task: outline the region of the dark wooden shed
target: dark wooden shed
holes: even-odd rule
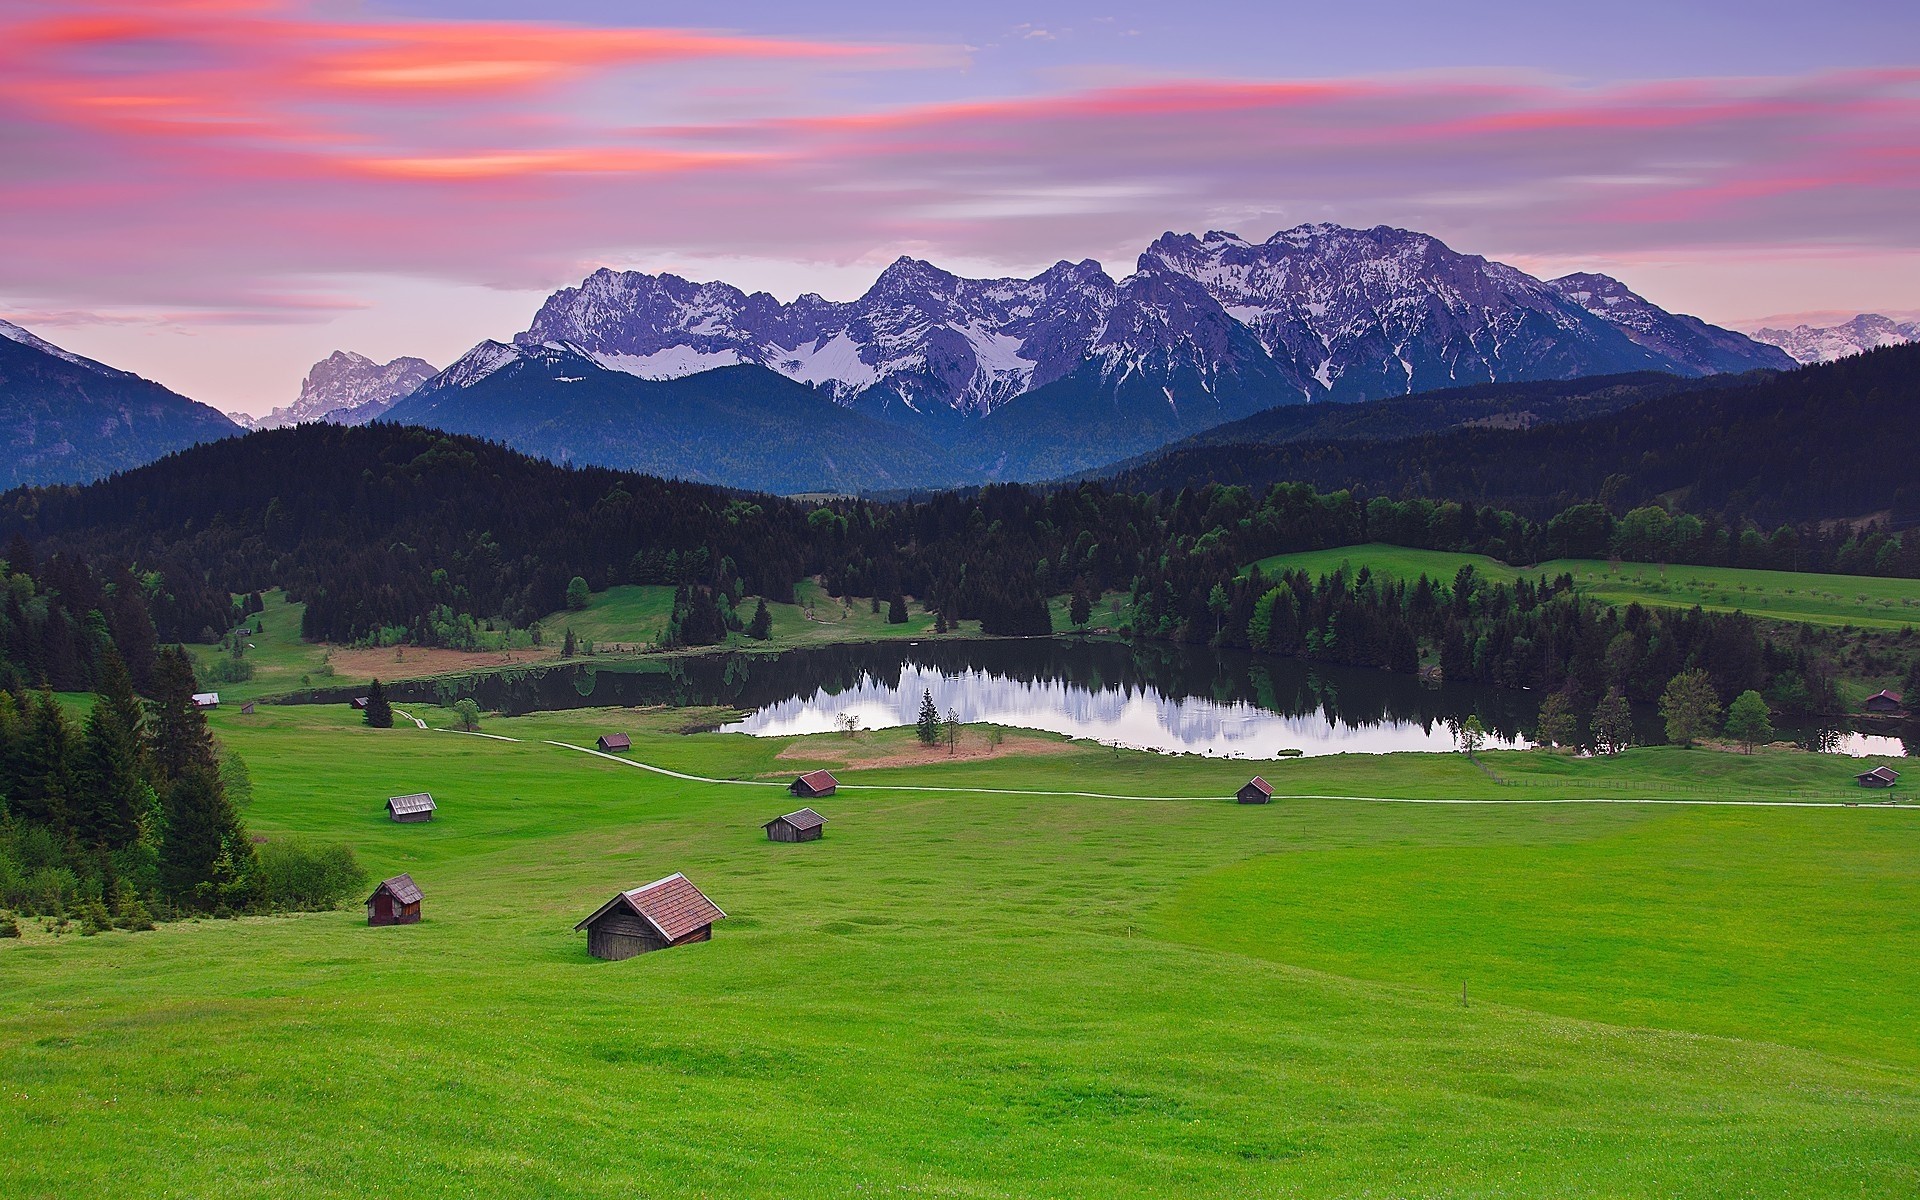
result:
[[[1891,714],[1903,711],[1903,698],[1901,694],[1886,690],[1882,690],[1864,701],[1863,706],[1866,711],[1879,714]]]
[[[593,957],[618,961],[654,950],[711,940],[711,925],[727,915],[680,872],[660,880],[618,894],[574,928],[588,931],[588,950]]]
[[[355,710],[364,710],[368,707],[369,701],[369,697],[363,696],[355,697],[350,701],[350,707]]]
[[[596,741],[597,748],[603,752],[624,752],[631,749],[631,741],[629,735],[622,733],[600,735]]]
[[[1859,786],[1869,788],[1892,788],[1900,777],[1900,773],[1886,766],[1881,766],[1855,776]]]
[[[833,795],[837,789],[837,779],[827,770],[816,770],[799,776],[789,786],[788,791],[795,796],[806,798],[815,798]]]
[[[419,793],[392,797],[386,802],[391,819],[397,822],[407,823],[431,821],[437,806],[429,793]]]
[[[826,819],[810,808],[803,808],[794,812],[777,817],[763,826],[770,840],[778,842],[800,842],[816,840],[822,837]]]
[[[1242,804],[1265,804],[1271,801],[1274,788],[1261,777],[1255,776],[1240,788],[1236,794],[1237,801]]]
[[[409,875],[404,873],[381,882],[366,901],[369,926],[384,926],[415,923],[421,920],[422,892]]]
[[[242,715],[254,715],[255,711],[255,702],[249,701],[244,704],[240,710]]]

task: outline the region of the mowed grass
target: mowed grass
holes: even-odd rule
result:
[[[377,875],[411,870],[428,896],[422,925],[368,930],[358,912],[175,924],[154,933],[0,943],[0,1133],[17,1151],[0,1164],[0,1194],[11,1196],[1074,1196],[1893,1196],[1920,1190],[1920,1098],[1912,1046],[1920,811],[1287,801],[1256,808],[1220,800],[1254,768],[1291,794],[1572,797],[1709,777],[1728,795],[1844,791],[1847,763],[1801,755],[1640,750],[1612,761],[1493,755],[1499,773],[1539,784],[1504,788],[1455,755],[1247,763],[1070,748],[1046,756],[843,773],[823,842],[768,844],[759,823],[796,805],[778,787],[688,783],[546,744],[629,727],[640,759],[719,778],[770,779],[802,768],[783,740],[661,733],[673,714],[587,711],[485,722],[514,744],[420,729],[368,730],[343,708],[263,708],[214,715],[220,737],[249,757],[258,798],[246,817],[259,834],[349,840]],[[713,942],[614,964],[591,960],[571,926],[613,892],[682,869],[730,913]],[[422,788],[441,801],[432,825],[386,823],[382,798]],[[995,787],[1190,797],[1157,801],[1006,795]]]
[[[1746,612],[1750,615],[1817,624],[1889,628],[1920,624],[1920,580],[1680,565],[1621,563],[1617,568],[1603,560],[1562,559],[1520,570],[1484,556],[1370,544],[1273,556],[1257,563],[1265,575],[1298,568],[1317,578],[1346,566],[1354,572],[1364,565],[1379,577],[1412,580],[1424,574],[1437,582],[1450,583],[1461,565],[1471,564],[1480,577],[1496,583],[1572,574],[1577,592],[1608,603]]]

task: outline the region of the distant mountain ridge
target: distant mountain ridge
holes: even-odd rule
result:
[[[1609,277],[1589,273],[1547,283],[1509,266],[1455,251],[1428,235],[1384,226],[1366,230],[1316,223],[1282,231],[1257,244],[1230,233],[1166,234],[1141,253],[1133,275],[1117,281],[1095,261],[1062,262],[1030,279],[965,279],[910,257],[899,259],[859,299],[841,304],[808,293],[788,304],[720,282],[694,283],[673,275],[601,270],[548,298],[516,345],[569,343],[608,367],[648,378],[671,378],[721,365],[753,363],[821,389],[842,404],[890,416],[982,416],[1093,364],[1108,389],[1137,377],[1168,392],[1169,407],[1202,402],[1230,377],[1264,406],[1327,399],[1350,401],[1477,383],[1655,370],[1685,375],[1792,365],[1785,353],[1739,334],[1660,309]]]
[[[1757,340],[1778,346],[1802,364],[1820,363],[1882,347],[1920,341],[1920,321],[1900,322],[1879,314],[1860,314],[1840,325],[1822,327],[1803,324],[1789,328],[1762,328],[1754,335]]]
[[[403,356],[383,364],[355,352],[338,350],[311,367],[303,382],[299,396],[292,405],[275,408],[264,417],[240,421],[249,429],[269,429],[311,421],[356,425],[380,418],[387,410],[436,374],[438,369],[423,359]]]
[[[222,414],[137,375],[67,351],[10,322],[0,321],[0,462],[0,488],[47,483],[84,483],[149,462],[173,451],[240,432],[239,427]]]

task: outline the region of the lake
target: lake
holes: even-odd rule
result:
[[[943,715],[955,711],[963,721],[1031,728],[1148,750],[1263,759],[1291,749],[1306,755],[1454,750],[1453,724],[1475,714],[1487,730],[1490,748],[1522,748],[1537,716],[1537,699],[1529,692],[1430,682],[1385,672],[1174,644],[1062,639],[957,640],[815,648],[774,653],[679,656],[508,670],[455,679],[396,683],[388,689],[395,700],[440,702],[471,695],[485,708],[511,714],[591,706],[725,706],[748,714],[723,730],[765,736],[828,732],[847,714],[866,729],[912,725],[927,691]],[[1833,727],[1780,732],[1836,752],[1896,756],[1906,753],[1899,737]],[[1659,740],[1657,719],[1647,710],[1636,715],[1646,740]]]

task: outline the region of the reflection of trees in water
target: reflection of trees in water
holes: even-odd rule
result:
[[[513,714],[591,706],[710,705],[755,711],[829,698],[899,693],[911,676],[915,704],[920,686],[935,684],[937,703],[967,711],[966,694],[989,695],[1004,709],[1053,707],[1087,720],[1111,717],[1139,697],[1160,697],[1168,729],[1187,737],[1207,737],[1231,722],[1230,709],[1241,704],[1292,719],[1314,718],[1349,727],[1413,726],[1427,734],[1474,714],[1496,739],[1514,739],[1531,731],[1538,707],[1531,694],[1467,685],[1436,684],[1377,670],[1164,643],[1083,642],[1064,639],[902,643],[526,667],[457,678],[392,684],[387,691],[395,700],[447,704],[470,696],[485,709]],[[1849,731],[1844,728],[1782,730],[1782,735],[1833,750]],[[1920,730],[1910,724],[1873,730],[1902,738],[1908,752],[1920,743]],[[319,702],[344,702],[359,689],[341,688],[309,695]],[[1656,720],[1642,728],[1644,740],[1659,740]]]

